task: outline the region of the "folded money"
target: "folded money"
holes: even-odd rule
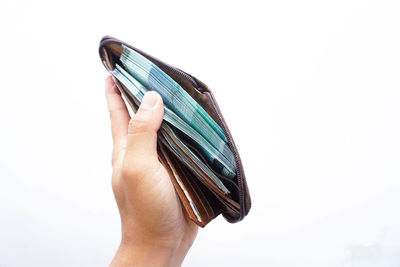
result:
[[[202,150],[210,157],[211,157],[221,153],[209,144],[208,141],[178,116],[168,107],[169,105],[165,104],[164,120],[170,123],[193,139],[198,142],[198,145],[203,145]],[[165,130],[170,137],[166,140],[173,139],[178,146],[185,151],[188,156],[198,162],[197,166],[203,169],[217,186],[226,193],[229,193],[229,191],[220,180],[220,179],[215,176],[209,168],[202,163],[184,143],[179,140],[171,129],[166,123],[162,123],[161,128],[163,135]],[[130,92],[132,94],[141,102],[144,95],[149,89],[144,86],[132,77],[116,63],[116,68],[112,73]],[[174,149],[184,161],[186,159],[178,152]],[[194,170],[195,166],[188,164]],[[214,160],[218,160],[218,158],[214,158]],[[165,97],[163,97],[164,102]],[[173,146],[170,142],[172,148]]]
[[[111,37],[104,37],[100,43],[100,56],[105,66],[114,77],[115,83],[133,110],[137,110],[144,95],[148,91],[153,90],[159,93],[163,99],[164,105],[164,118],[158,136],[158,148],[159,158],[169,172],[173,183],[182,203],[190,218],[200,226],[204,226],[221,212],[229,222],[239,221],[248,213],[251,203],[241,162],[229,131],[211,92],[203,83],[194,77],[176,68],[170,66],[125,43]]]

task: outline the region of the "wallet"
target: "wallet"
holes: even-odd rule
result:
[[[215,171],[205,157],[193,144],[185,134],[171,124],[167,125],[173,132],[159,131],[157,136],[158,140],[157,148],[159,160],[166,168],[184,209],[190,219],[198,225],[203,227],[220,214],[230,223],[238,222],[247,215],[251,207],[251,201],[245,175],[240,157],[231,134],[211,90],[205,84],[195,77],[177,68],[167,64],[134,47],[111,36],[105,36],[100,40],[99,51],[100,57],[107,70],[113,75],[114,81],[128,105],[135,113],[139,107],[140,101],[114,74],[117,64],[121,65],[120,59],[124,49],[129,48],[142,56],[156,66],[184,89],[204,110],[218,125],[225,135],[227,144],[233,155],[233,159],[236,167],[233,175],[229,178]],[[184,143],[201,162],[201,164],[209,167],[213,173],[217,176],[229,193],[216,189],[207,173],[192,167],[197,164],[189,157],[183,151],[176,148],[172,139],[170,138],[171,134],[178,137],[180,142]],[[167,123],[164,116],[163,124]]]

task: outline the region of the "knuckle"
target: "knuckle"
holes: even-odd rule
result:
[[[112,166],[114,167],[123,159],[123,155],[126,148],[126,144],[121,141],[120,142],[116,142],[113,147],[111,161]]]
[[[150,160],[142,158],[131,158],[128,160],[124,160],[121,170],[121,175],[122,179],[126,179],[130,180],[132,179],[137,181],[149,174],[154,172],[159,164]]]
[[[118,157],[114,151],[112,154],[111,160],[111,164],[114,168],[116,166],[118,161]]]
[[[111,119],[113,119],[119,116],[120,116],[121,113],[125,111],[124,108],[125,107],[119,106],[115,107],[114,107],[110,109],[109,110],[109,115]]]
[[[137,163],[134,162],[134,161],[130,161],[128,166],[127,162],[125,162],[122,167],[121,174],[121,175],[123,179],[128,179],[132,177],[136,178],[138,177],[142,177],[145,173],[144,168]]]
[[[150,132],[152,130],[151,127],[151,126],[147,119],[143,116],[135,116],[130,120],[128,130],[128,134],[134,134],[146,132]]]

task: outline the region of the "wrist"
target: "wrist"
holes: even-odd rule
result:
[[[131,244],[122,242],[110,266],[112,267],[135,266],[171,266],[174,261],[174,257],[176,253],[176,248],[165,246],[160,246],[152,244]]]

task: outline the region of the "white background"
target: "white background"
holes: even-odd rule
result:
[[[207,83],[214,92],[233,134],[244,164],[254,206],[244,222],[232,225],[219,218],[200,231],[197,240],[187,256],[184,266],[346,266],[400,266],[400,140],[400,7],[398,1],[244,1],[155,2],[151,1],[48,1],[1,1],[0,8],[0,228],[0,266],[107,266],[118,247],[120,235],[119,217],[110,186],[111,168],[110,160],[111,146],[110,124],[104,94],[105,70],[99,59],[97,49],[101,36],[110,34],[194,75]]]

